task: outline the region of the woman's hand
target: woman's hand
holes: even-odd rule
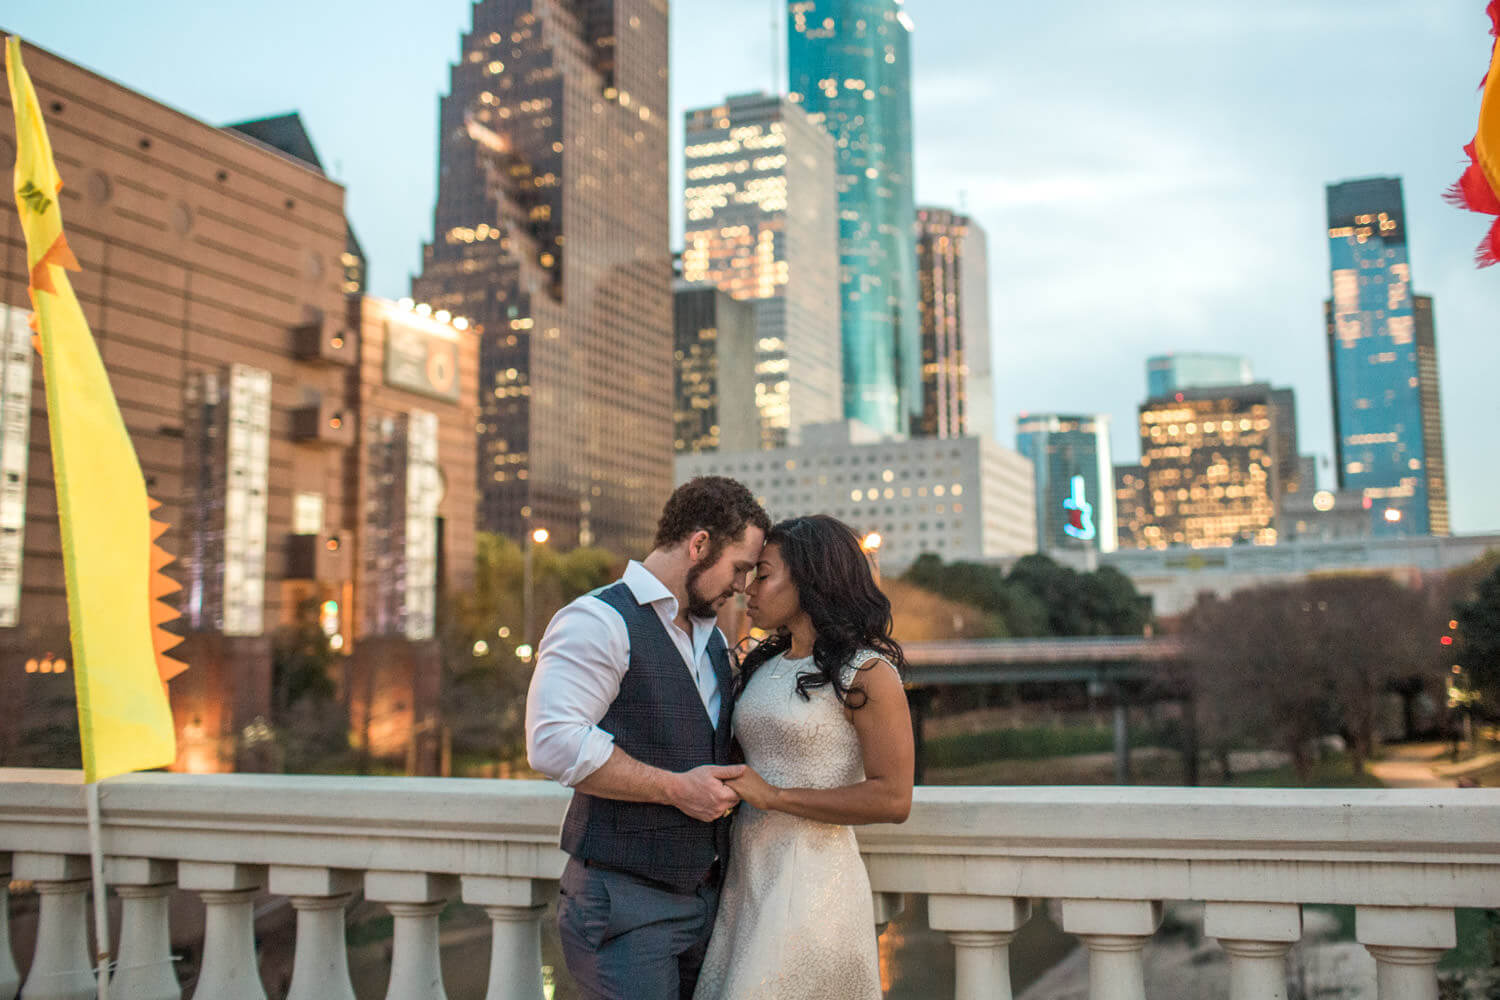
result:
[[[743,801],[763,811],[770,811],[776,808],[775,804],[782,790],[770,785],[753,769],[747,766],[740,777],[725,781],[726,785],[737,793]]]

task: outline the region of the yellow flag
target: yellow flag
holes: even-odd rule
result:
[[[153,599],[163,588],[155,580],[163,559],[153,544],[159,533],[151,520],[143,477],[100,356],[64,269],[79,269],[64,237],[59,201],[60,181],[35,91],[23,65],[19,38],[7,38],[6,65],[16,124],[17,159],[13,184],[27,247],[31,297],[42,356],[65,571],[85,781],[92,782],[131,771],[168,765],[176,758],[173,724],[158,659],[157,625],[162,618]]]

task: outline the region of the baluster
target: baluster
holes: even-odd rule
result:
[[[173,966],[170,947],[169,898],[176,875],[176,862],[134,857],[107,857],[106,862],[106,881],[121,899],[118,958],[110,984],[110,1000],[180,1000],[181,991]]]
[[[1015,934],[1030,916],[1030,900],[1008,897],[933,895],[928,898],[929,924],[934,930],[944,931],[955,948],[955,1000],[1012,1000],[1009,963],[1009,945]]]
[[[17,879],[30,880],[41,899],[36,941],[31,967],[20,993],[21,1000],[93,1000],[97,988],[89,951],[87,898],[91,876],[89,859],[85,856],[19,852],[14,857],[14,874]]]
[[[0,1000],[15,1000],[20,985],[19,974],[11,948],[8,920],[9,910],[9,886],[12,876],[11,854],[7,852],[0,852]]]
[[[365,876],[365,894],[367,899],[383,903],[394,918],[393,953],[387,1000],[446,1000],[441,974],[438,919],[447,901],[458,889],[457,878],[453,876],[391,871],[370,871]]]
[[[1285,957],[1289,949],[1302,935],[1301,907],[1295,904],[1207,902],[1204,913],[1204,936],[1216,938],[1230,957],[1230,1000],[1287,1000]]]
[[[478,876],[465,876],[461,879],[463,902],[482,906],[492,920],[492,951],[486,1000],[538,1000],[543,996],[540,921],[546,902],[541,883],[534,879]]]
[[[1356,910],[1356,938],[1377,961],[1377,993],[1379,1000],[1438,1000],[1436,965],[1442,954],[1456,945],[1456,927],[1453,909],[1406,907],[1358,906]]]
[[[899,893],[872,891],[872,906],[877,934],[883,933],[887,926],[904,911],[905,902],[904,894]]]
[[[273,894],[287,896],[297,914],[296,941],[291,985],[286,1000],[354,1000],[355,996],[350,978],[344,924],[345,908],[352,894],[360,887],[361,873],[347,870],[312,867],[274,865],[269,868],[269,889]]]
[[[178,881],[182,888],[197,892],[205,907],[205,931],[201,967],[194,996],[203,1000],[267,1000],[259,977],[253,926],[253,902],[265,880],[264,866],[183,861],[179,863]]]
[[[1158,901],[1064,899],[1062,903],[1063,929],[1082,938],[1089,950],[1089,1000],[1145,1000],[1142,961],[1142,949],[1161,923],[1163,905]]]

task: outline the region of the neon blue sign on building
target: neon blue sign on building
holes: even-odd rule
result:
[[[1096,536],[1093,520],[1093,505],[1087,501],[1085,482],[1083,475],[1074,475],[1071,480],[1071,494],[1062,504],[1065,513],[1064,517],[1063,530],[1068,536],[1085,541],[1093,540]]]

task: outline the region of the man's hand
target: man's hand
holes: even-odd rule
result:
[[[746,769],[744,765],[704,765],[685,772],[673,773],[667,787],[667,794],[671,805],[698,821],[708,822],[718,819],[740,801],[739,795],[724,782],[741,777]]]
[[[774,809],[777,796],[780,790],[769,784],[753,769],[746,767],[741,777],[729,780],[729,787],[738,794],[743,801],[760,810],[767,811]]]

